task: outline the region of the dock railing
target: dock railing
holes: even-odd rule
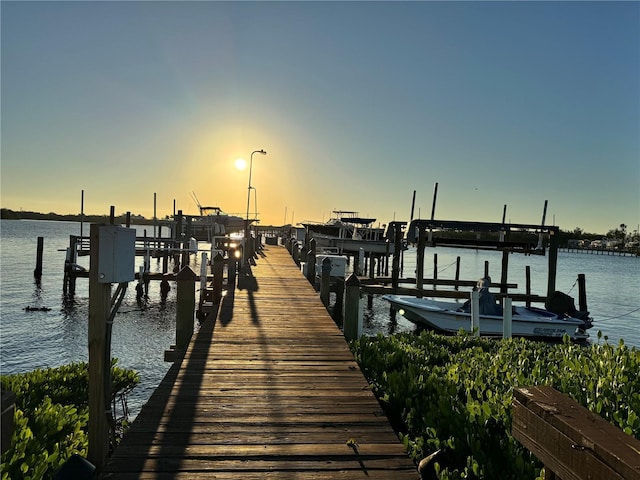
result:
[[[640,441],[585,408],[567,396],[548,386],[536,386],[514,390],[512,435],[536,456],[545,466],[545,480],[582,480],[587,479],[600,480],[640,480]]]

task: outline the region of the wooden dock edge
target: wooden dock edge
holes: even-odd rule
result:
[[[624,432],[597,415],[591,412],[567,396],[548,386],[514,389],[512,434],[545,465],[546,478],[560,478],[564,480],[600,479],[605,480],[623,479],[628,480],[640,480],[640,441]]]

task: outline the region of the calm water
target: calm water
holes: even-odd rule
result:
[[[5,374],[30,371],[36,368],[51,367],[87,359],[88,279],[78,279],[76,294],[72,302],[65,302],[62,290],[64,257],[70,234],[80,234],[80,224],[73,222],[22,221],[1,220],[0,228],[0,373]],[[640,347],[640,258],[561,253],[558,262],[557,289],[577,298],[576,278],[580,272],[586,275],[588,307],[595,321],[591,334],[594,340],[599,329],[615,343],[622,338],[629,345]],[[173,283],[165,305],[160,305],[159,284],[151,282],[149,291],[150,301],[146,309],[141,309],[136,303],[133,283],[129,288],[114,323],[112,346],[112,355],[118,358],[120,366],[140,372],[141,382],[128,399],[134,417],[171,366],[163,361],[164,350],[175,342],[175,287]],[[456,256],[461,256],[461,278],[475,280],[483,274],[485,260],[490,261],[490,272],[496,281],[500,277],[501,254],[497,252],[479,252],[438,247],[427,249],[425,277],[431,277],[433,270],[433,254],[438,253],[438,277],[454,279]],[[519,284],[519,291],[524,291],[525,265],[531,266],[532,292],[541,295],[546,295],[547,257],[512,255],[510,259],[509,282]],[[409,332],[415,329],[413,324],[398,315],[396,323],[389,320],[389,303],[379,298],[374,298],[372,309],[365,308],[364,334]],[[38,235],[45,239],[42,283],[36,285],[33,276]],[[404,276],[415,276],[415,250],[409,249],[404,257]],[[48,311],[26,312],[26,306],[52,308]],[[191,268],[199,272],[196,256],[192,256]],[[151,269],[158,272],[162,266],[152,259]],[[153,227],[138,227],[139,235],[146,229],[151,236]],[[88,256],[78,261],[88,268]],[[84,235],[88,234],[89,226],[84,225]]]

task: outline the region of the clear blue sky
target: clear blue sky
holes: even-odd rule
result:
[[[601,234],[624,223],[633,231],[640,222],[640,3],[636,2],[68,2],[1,2],[1,65],[1,201],[4,208],[79,213],[81,189],[85,191],[85,213],[107,214],[112,204],[118,213],[129,211],[152,217],[154,191],[158,197],[158,217],[172,213],[174,200],[185,213],[197,212],[190,193],[194,191],[202,203],[245,214],[249,171],[238,171],[233,165],[238,156],[249,160],[252,150],[265,149],[268,155],[253,155],[252,179],[263,224],[327,219],[333,209],[354,210],[383,222],[409,218],[413,191],[417,191],[416,216],[429,217],[434,183],[438,182],[437,219],[501,221],[504,204],[512,223],[540,223],[545,199],[549,201],[547,223]]]

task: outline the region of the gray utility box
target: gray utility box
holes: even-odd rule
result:
[[[131,281],[135,279],[135,251],[136,231],[134,229],[111,225],[105,225],[99,227],[98,278],[98,283],[118,283]]]
[[[330,276],[336,277],[340,277],[344,278],[346,274],[346,269],[348,260],[346,256],[336,255],[321,254],[316,256],[316,275],[321,277],[322,273],[322,266],[324,258],[329,258],[331,263],[331,271]]]

